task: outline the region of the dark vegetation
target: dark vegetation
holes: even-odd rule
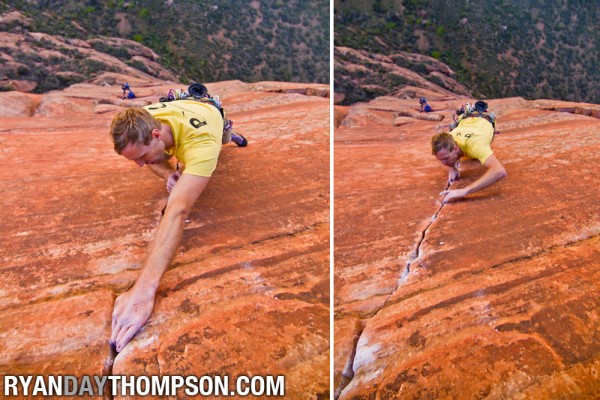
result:
[[[13,32],[17,29],[85,40],[106,36],[134,40],[150,48],[160,56],[159,63],[176,74],[184,84],[194,81],[209,82],[236,79],[247,81],[269,80],[329,83],[329,0],[256,0],[252,1],[194,0],[96,1],[57,0],[23,1],[12,0],[0,3],[0,14],[16,9],[32,20],[26,27],[17,22],[0,27],[2,31]],[[97,40],[92,47],[118,58],[132,66],[144,70],[144,64],[130,60],[131,52],[122,47],[103,44]],[[38,92],[63,87],[56,77],[38,77]],[[110,71],[110,66],[88,65],[83,61],[75,68],[82,77],[89,78],[89,72],[99,68]],[[35,60],[18,58],[23,54],[10,54],[26,66]],[[39,43],[41,47],[52,48],[46,43]]]
[[[492,0],[484,2],[457,0],[335,0],[334,24],[335,28],[334,45],[366,50],[373,53],[392,54],[400,50],[427,55],[438,59],[450,66],[457,74],[457,79],[471,90],[476,97],[500,97],[521,96],[528,99],[547,98],[600,103],[600,87],[597,83],[600,78],[600,31],[597,27],[600,16],[600,8],[594,0]],[[422,74],[422,66],[414,65],[406,67]]]

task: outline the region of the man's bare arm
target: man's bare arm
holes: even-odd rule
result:
[[[481,177],[464,188],[460,189],[448,190],[443,191],[439,194],[444,195],[443,203],[453,199],[461,198],[469,194],[477,192],[494,184],[504,178],[507,174],[505,168],[493,154],[488,157],[484,165],[487,169],[485,173]]]
[[[161,278],[174,257],[180,243],[185,219],[192,209],[194,204],[208,183],[209,178],[183,174],[174,188],[169,198],[166,210],[157,230],[148,256],[136,282],[130,290],[116,299],[112,322],[112,330],[111,341],[119,353],[141,327],[146,323],[152,312],[155,294]]]
[[[162,178],[166,181],[169,177],[174,171],[168,161],[170,157],[171,156],[165,155],[163,162],[159,164],[146,164],[152,172],[153,172],[157,175]]]
[[[151,171],[166,181],[166,187],[169,194],[179,179],[181,175],[181,170],[174,171],[171,165],[168,161],[170,157],[166,154],[164,161],[160,164],[147,164]]]

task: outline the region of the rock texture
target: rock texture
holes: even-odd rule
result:
[[[292,93],[278,93],[275,82],[249,84],[237,81],[208,84],[210,93],[220,95],[238,131],[248,136],[249,147],[224,146],[216,172],[191,214],[184,231],[182,245],[160,285],[152,318],[118,357],[109,350],[110,320],[115,297],[132,285],[142,265],[167,194],[162,180],[114,153],[107,131],[114,112],[131,104],[121,102],[120,81],[109,87],[110,75],[94,83],[85,83],[43,96],[32,117],[11,117],[9,104],[0,101],[0,132],[3,196],[0,257],[0,374],[105,375],[161,374],[166,375],[286,375],[286,398],[329,398],[329,98]],[[180,84],[129,79],[141,105],[157,100],[171,88],[186,88]],[[304,89],[327,90],[327,85],[309,85]],[[280,92],[290,88],[289,84],[280,84]]]
[[[509,177],[494,186],[459,201],[441,205],[439,193],[447,187],[447,171],[431,154],[430,139],[434,131],[445,131],[455,108],[472,99],[447,97],[442,101],[430,101],[433,110],[445,117],[442,123],[417,119],[394,128],[394,118],[418,107],[418,101],[384,98],[355,106],[379,114],[383,122],[355,125],[350,118],[354,108],[336,111],[341,125],[335,130],[335,394],[341,399],[596,399],[600,397],[600,295],[600,203],[598,170],[600,166],[600,120],[593,117],[598,105],[515,98],[489,101],[490,109],[498,115],[498,134],[491,147],[507,169]],[[477,162],[464,161],[461,180],[451,186],[462,187],[483,173]]]
[[[445,64],[434,58],[413,53],[399,52],[387,55],[374,53],[363,50],[358,50],[347,47],[336,46],[334,50],[335,62],[335,73],[336,103],[348,105],[361,101],[367,101],[379,96],[394,95],[404,98],[416,98],[424,96],[430,99],[431,95],[439,96],[470,95],[469,90],[455,79],[455,73]]]
[[[106,72],[120,73],[133,80],[153,81],[158,83],[162,80],[176,81],[175,74],[158,64],[159,56],[150,49],[136,41],[102,36],[96,39],[84,40],[39,32],[30,32],[32,20],[15,10],[0,15],[0,61],[0,87],[5,91],[12,90],[24,92],[46,92],[52,89],[64,88],[74,83],[82,82]],[[77,26],[76,22],[70,21]]]

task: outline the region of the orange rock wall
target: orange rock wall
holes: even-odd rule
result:
[[[166,199],[164,182],[114,153],[107,135],[111,118],[121,107],[148,104],[179,84],[139,81],[134,88],[140,97],[134,102],[122,102],[120,87],[83,84],[36,98],[0,93],[0,151],[3,210],[0,231],[0,375],[286,375],[286,399],[329,398],[329,382],[329,103],[327,86],[269,82],[248,84],[236,81],[208,84],[211,93],[221,95],[237,130],[249,137],[249,147],[224,146],[213,178],[189,217],[178,254],[162,280],[151,320],[118,356],[109,349],[110,320],[115,297],[132,285],[139,272]],[[371,102],[337,110],[335,140],[335,234],[334,385],[339,399],[377,399],[468,398],[594,399],[599,397],[600,338],[599,305],[599,167],[600,122],[595,105],[514,98],[489,101],[498,118],[498,135],[491,146],[509,173],[505,180],[463,200],[441,205],[439,192],[446,187],[447,172],[430,153],[431,134],[445,130],[455,108],[468,100],[444,94],[431,102],[436,120],[426,120],[416,113],[417,101],[384,96]],[[476,161],[462,162],[462,178],[452,187],[463,187],[483,172]],[[11,114],[13,104],[26,105],[16,114]]]
[[[509,99],[489,101],[491,111],[497,112],[499,132],[491,146],[509,175],[496,185],[458,201],[442,205],[439,193],[446,188],[447,170],[431,155],[430,138],[435,131],[444,131],[454,109],[467,100],[459,98],[430,103],[435,111],[445,116],[443,123],[416,120],[396,128],[387,124],[354,126],[342,123],[335,133],[335,387],[339,399],[414,399],[437,398],[485,399],[530,398],[599,399],[600,393],[598,370],[600,363],[599,275],[600,271],[600,203],[598,170],[600,165],[600,119],[549,109],[566,106],[560,102]],[[386,108],[391,115],[405,115],[418,101],[387,100],[384,107],[381,100],[357,106],[377,113]],[[451,187],[463,187],[481,175],[482,169],[477,161],[462,162],[462,178]],[[590,109],[598,109],[593,105],[581,106]]]
[[[211,94],[220,94],[237,131],[248,137],[249,147],[224,146],[214,175],[189,217],[180,249],[160,284],[152,318],[119,355],[111,354],[109,346],[111,315],[115,297],[132,285],[142,265],[167,195],[164,182],[145,168],[141,168],[114,153],[107,131],[115,110],[99,114],[92,112],[98,103],[118,104],[121,94],[120,86],[76,85],[70,89],[44,95],[56,105],[32,117],[0,117],[1,169],[3,212],[0,228],[0,354],[0,374],[107,375],[161,374],[172,375],[286,375],[286,398],[329,397],[329,99],[285,92],[286,84],[280,84],[280,92],[259,90],[258,85],[232,81],[208,85]],[[140,104],[151,103],[179,84],[140,82],[132,88],[141,95]]]

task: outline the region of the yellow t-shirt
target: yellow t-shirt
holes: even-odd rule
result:
[[[149,105],[144,108],[160,122],[169,125],[173,134],[174,146],[166,150],[167,154],[174,156],[184,165],[183,173],[197,176],[210,177],[215,169],[222,144],[223,125],[224,121],[218,109],[210,104],[187,100],[174,101]]]
[[[494,136],[494,128],[490,122],[483,118],[478,117],[460,119],[458,126],[450,132],[457,144],[466,156],[473,159],[478,159],[483,165],[493,152],[490,145]]]

